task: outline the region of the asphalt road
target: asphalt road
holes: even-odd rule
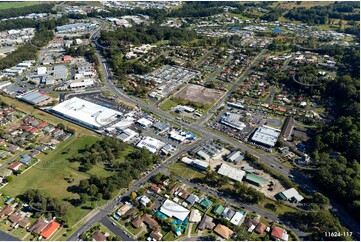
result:
[[[113,233],[118,236],[121,237],[122,241],[135,241],[134,239],[130,237],[126,234],[125,234],[123,230],[122,230],[117,226],[113,225],[111,220],[106,216],[100,220],[100,224],[101,223],[106,227]]]
[[[21,240],[3,231],[0,231],[0,241],[21,241]]]

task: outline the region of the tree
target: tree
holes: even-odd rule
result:
[[[11,176],[6,176],[5,179],[5,181],[9,183],[13,181],[13,177]]]
[[[137,198],[137,193],[136,192],[132,192],[131,195],[131,199],[134,200]]]

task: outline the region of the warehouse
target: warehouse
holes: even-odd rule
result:
[[[278,129],[273,128],[265,125],[259,127],[253,135],[251,139],[251,142],[270,148],[274,147],[276,143],[281,131]]]
[[[209,166],[209,162],[202,161],[197,159],[191,159],[187,157],[183,157],[182,160],[185,164],[187,164],[196,168],[204,171],[207,170],[208,166]]]
[[[22,95],[18,96],[17,98],[26,102],[33,105],[44,105],[52,101],[53,101],[53,99],[47,95],[46,95],[43,93],[36,90],[37,91],[31,91]]]
[[[74,97],[53,107],[50,111],[57,115],[70,120],[76,123],[92,129],[98,130],[105,126],[110,124],[122,117],[122,113],[99,105],[92,103],[76,97]]]
[[[253,174],[247,174],[246,179],[246,181],[257,186],[261,187],[265,185],[267,181],[267,180],[261,177],[257,176]]]
[[[245,172],[236,168],[229,166],[228,165],[223,163],[219,169],[218,172],[218,174],[220,174],[224,176],[226,176],[232,179],[232,180],[241,182],[245,173]]]
[[[286,190],[283,192],[277,194],[276,196],[283,200],[287,200],[291,202],[301,202],[304,198],[303,196],[299,194],[297,190],[295,188],[291,188],[287,190]]]

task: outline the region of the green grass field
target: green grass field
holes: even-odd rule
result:
[[[78,171],[79,163],[72,163],[67,160],[79,154],[79,150],[85,147],[85,145],[90,145],[95,143],[99,139],[95,137],[85,136],[83,137],[74,137],[62,144],[53,152],[46,156],[42,154],[38,157],[42,160],[36,165],[26,172],[17,177],[14,177],[14,180],[6,186],[0,190],[3,193],[14,197],[25,192],[27,189],[38,189],[51,196],[61,199],[69,198],[74,199],[78,198],[77,194],[67,191],[68,187],[78,184],[80,180],[88,178],[90,174],[83,173]],[[68,220],[74,223],[87,214],[90,211],[79,207],[75,207],[69,204]],[[64,178],[69,178],[71,174],[75,180],[72,183],[68,183]]]
[[[186,179],[200,178],[204,178],[205,176],[206,175],[202,173],[194,169],[193,169],[186,165],[179,163],[173,163],[172,165],[168,167],[169,171],[172,172],[177,175],[182,177]]]
[[[44,3],[45,2],[36,1],[38,2],[4,2],[0,3],[0,10],[4,9],[15,8],[27,7],[28,6],[36,5]]]
[[[176,102],[172,100],[168,99],[166,101],[162,102],[161,107],[160,105],[161,110],[166,111],[171,109],[172,108],[177,106],[179,104]]]

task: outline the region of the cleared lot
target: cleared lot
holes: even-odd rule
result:
[[[180,91],[176,94],[174,96],[175,98],[184,100],[194,102],[205,104],[212,104],[221,97],[224,93],[223,91],[216,90],[197,85],[192,84],[188,84]]]

